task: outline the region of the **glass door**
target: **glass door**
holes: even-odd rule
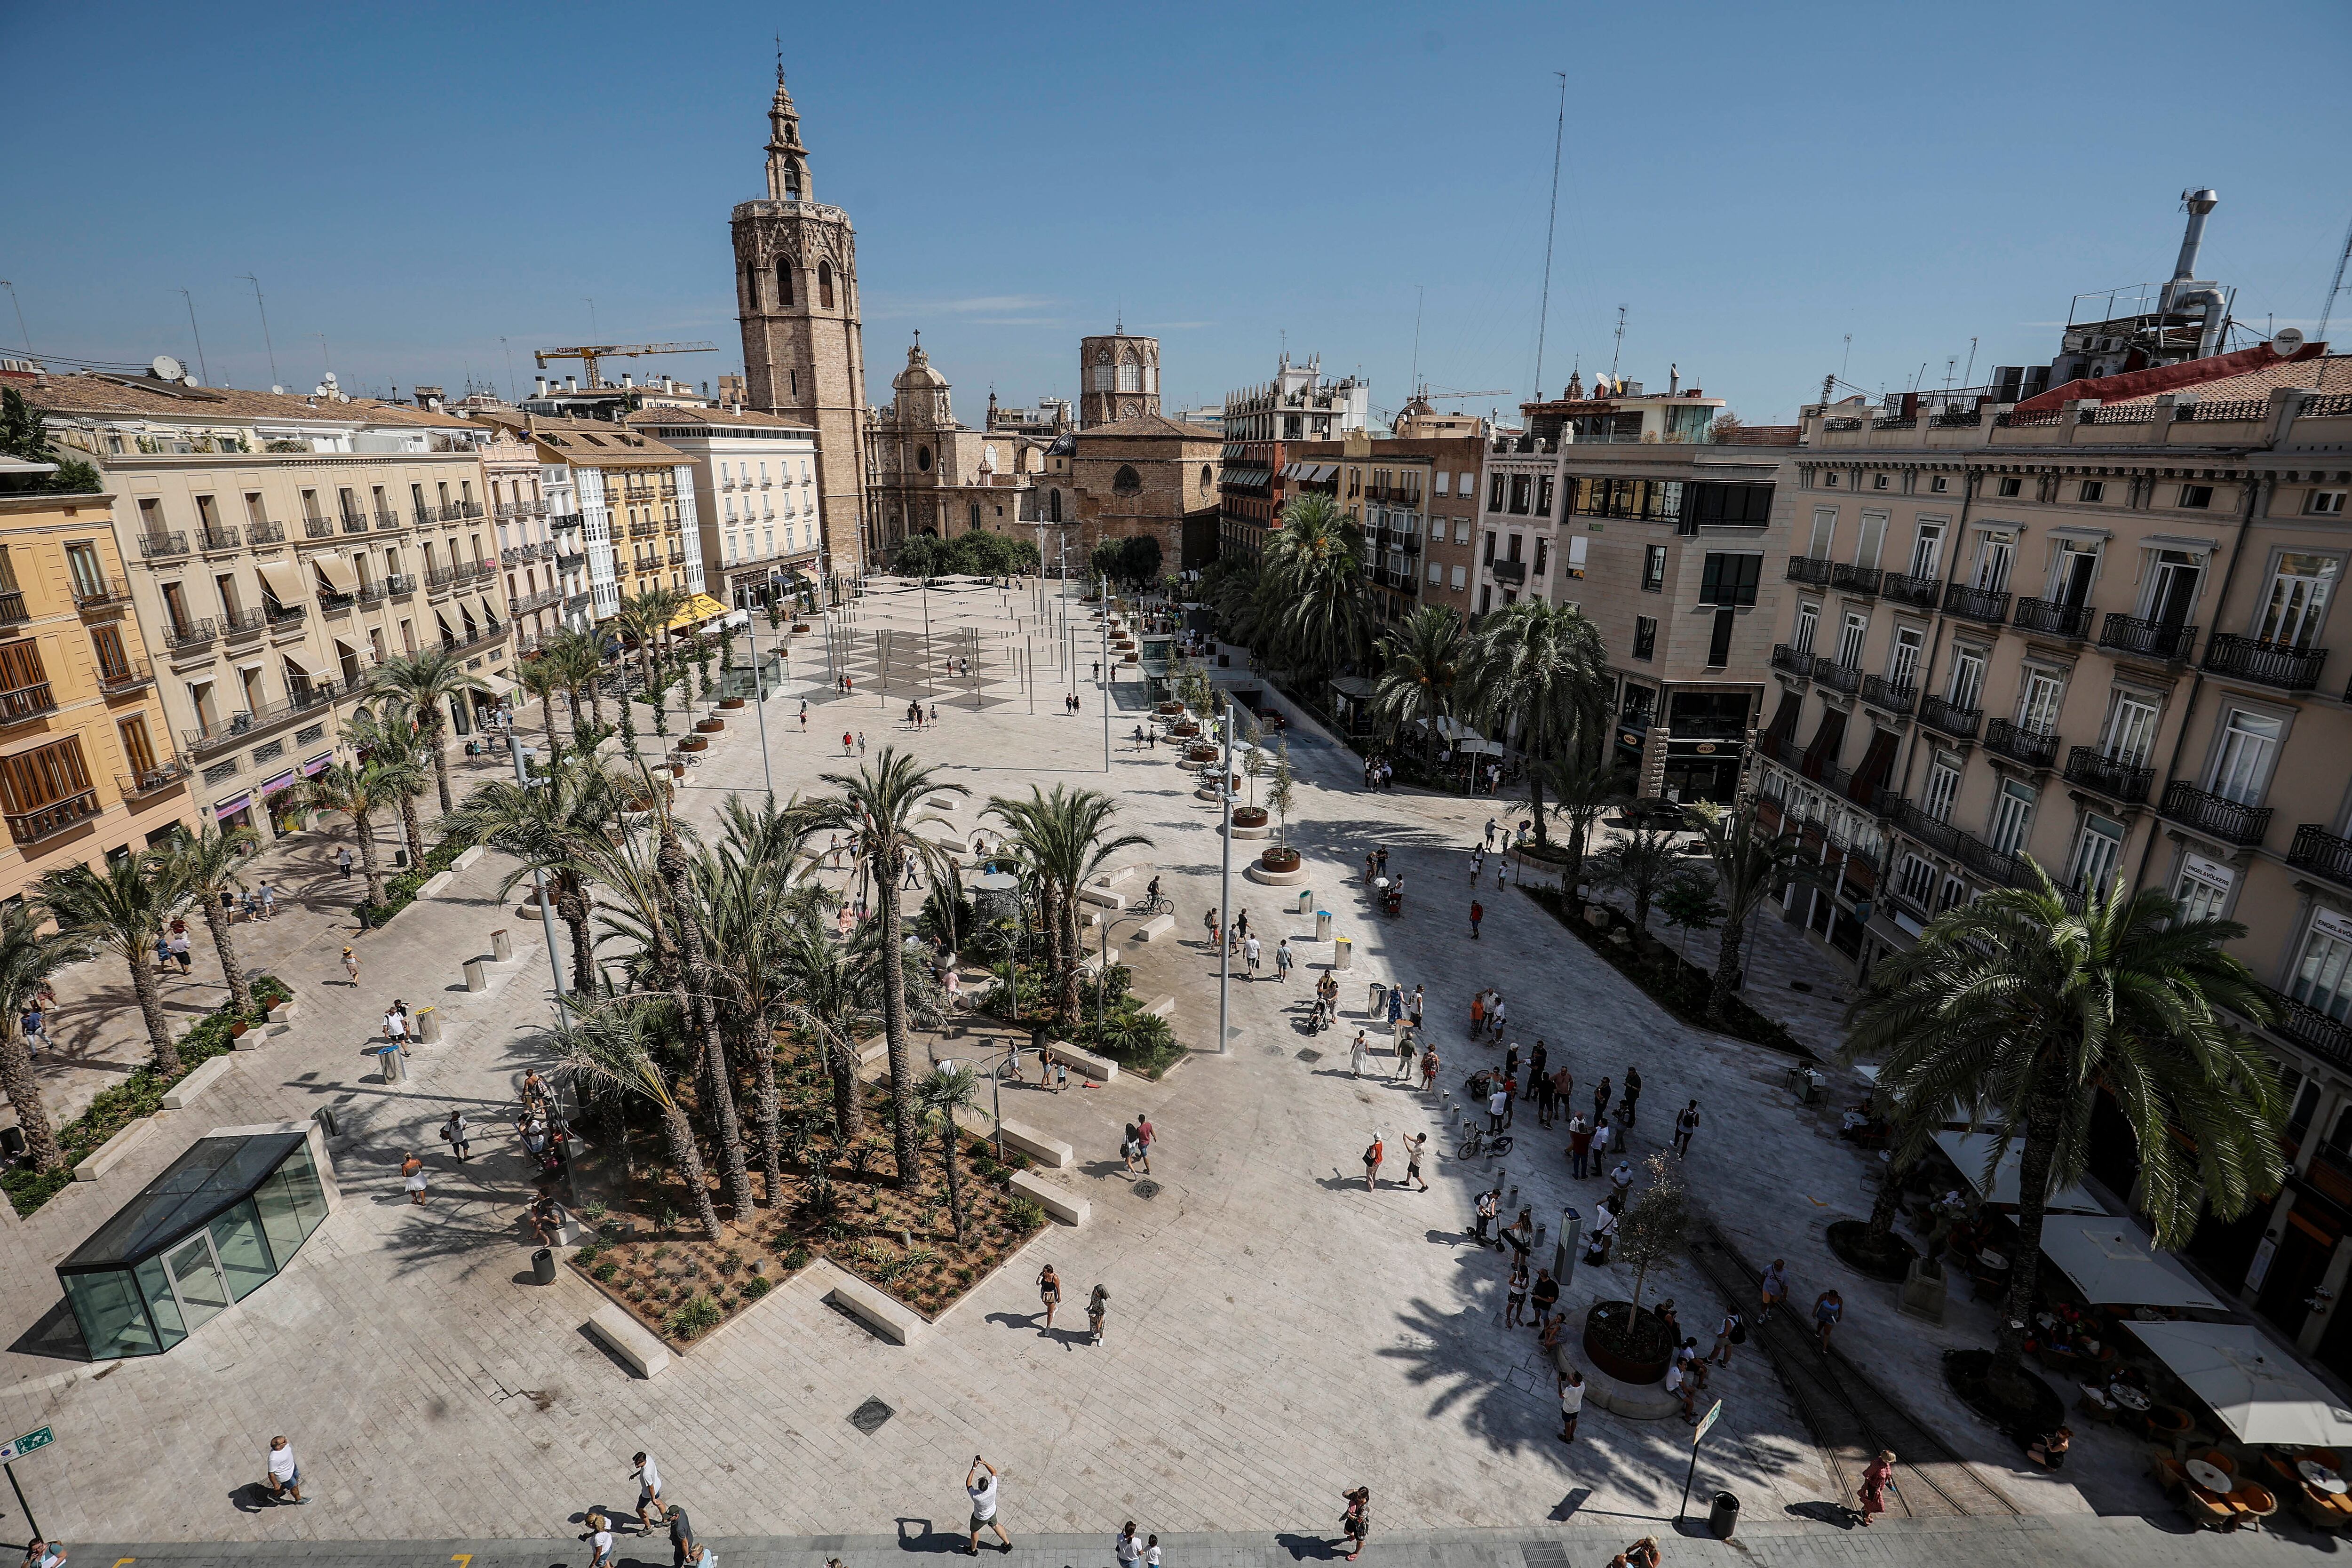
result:
[[[166,1265],[187,1331],[192,1331],[230,1304],[230,1294],[216,1260],[209,1236],[200,1232],[166,1255]]]

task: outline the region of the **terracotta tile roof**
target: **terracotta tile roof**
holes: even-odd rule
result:
[[[665,443],[623,425],[593,419],[566,419],[530,415],[527,420],[526,433],[565,462],[592,467],[666,467],[688,461],[686,455]]]
[[[641,409],[627,416],[625,422],[632,426],[706,425],[790,429],[805,431],[814,437],[815,427],[756,410],[737,411],[713,407],[697,408],[671,407]]]
[[[19,387],[28,402],[48,413],[142,416],[224,421],[257,418],[369,422],[383,406],[363,399],[345,402],[221,387],[193,386],[146,378],[83,373],[45,378],[41,384]]]
[[[2284,360],[2235,375],[2198,384],[2193,390],[2200,401],[2228,401],[2265,398],[2271,391],[2281,388],[2301,388],[2329,392],[2352,392],[2352,354],[2330,354],[2300,361]],[[2107,406],[2152,402],[2158,394],[2149,393],[2143,395],[2116,399]]]
[[[1163,437],[1221,442],[1224,438],[1220,433],[1203,426],[1180,424],[1155,414],[1146,414],[1085,427],[1078,433],[1081,438],[1097,436],[1126,437]]]

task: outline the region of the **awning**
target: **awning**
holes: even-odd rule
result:
[[[312,565],[336,592],[352,595],[358,592],[357,577],[352,562],[340,552],[323,552],[310,557]]]
[[[485,689],[474,693],[478,699],[503,699],[517,690],[517,682],[499,672],[489,672],[477,677],[483,684]]]
[[[2067,1218],[2044,1225],[2040,1242],[2045,1256],[2073,1280],[2086,1300],[2095,1305],[2174,1307],[2223,1310],[2224,1305],[2200,1286],[2171,1258],[2152,1251],[2138,1234],[2122,1222],[2093,1224]]]
[[[2251,1325],[2184,1322],[2131,1323],[2125,1325],[2244,1442],[2256,1445],[2337,1447],[2352,1443],[2352,1414],[2262,1332]]]
[[[257,567],[262,581],[280,605],[289,606],[305,603],[310,596],[308,585],[300,578],[290,563],[283,560],[265,560],[257,563]]]
[[[727,606],[706,594],[696,593],[667,625],[667,629],[677,630],[727,614]]]
[[[1452,717],[1441,716],[1435,721],[1436,733],[1442,739],[1450,743],[1465,738],[1473,742],[1486,738],[1474,728]],[[1420,730],[1430,728],[1428,720],[1413,719],[1408,722],[1413,729]]]
[[[1995,1207],[2016,1208],[2019,1200],[2022,1140],[2013,1140],[1995,1173],[1992,1192],[1987,1195],[1982,1191],[1983,1172],[1997,1138],[1991,1133],[1945,1131],[1936,1133],[1936,1142],[1976,1191]],[[2078,1187],[2069,1187],[2052,1196],[2046,1206],[2047,1213],[2104,1215],[2107,1211]]]

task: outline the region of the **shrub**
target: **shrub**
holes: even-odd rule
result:
[[[593,1264],[601,1249],[593,1244],[579,1248],[574,1254],[572,1259],[574,1264],[584,1268]]]
[[[594,1279],[601,1282],[609,1282],[617,1275],[619,1266],[614,1260],[605,1259],[596,1264],[592,1272]]]
[[[803,1246],[794,1246],[783,1259],[784,1267],[789,1270],[796,1270],[805,1266],[810,1258],[809,1250]]]
[[[666,1320],[666,1329],[672,1338],[688,1342],[718,1325],[725,1316],[719,1305],[708,1296],[698,1294],[674,1310]]]
[[[654,1285],[651,1292],[656,1300],[667,1301],[673,1293],[670,1286],[666,1283]]]
[[[1024,1233],[1040,1228],[1045,1222],[1045,1210],[1031,1199],[1015,1199],[1011,1209],[1013,1223]]]
[[[741,1268],[740,1253],[732,1247],[722,1250],[719,1258],[714,1267],[720,1275],[732,1275]]]
[[[741,1296],[745,1301],[754,1301],[764,1296],[772,1287],[772,1281],[763,1275],[750,1275],[742,1280],[739,1289]]]

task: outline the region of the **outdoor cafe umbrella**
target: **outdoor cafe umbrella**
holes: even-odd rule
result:
[[[2072,1280],[2088,1303],[2102,1305],[2198,1308],[2220,1310],[2224,1307],[2169,1257],[2153,1252],[2137,1233],[2121,1221],[2096,1223],[2069,1217],[2051,1220],[2041,1233],[2042,1253]]]
[[[1936,1143],[1970,1184],[1993,1207],[2014,1209],[2019,1202],[2022,1141],[2013,1139],[1995,1173],[1992,1191],[1982,1193],[1983,1173],[1996,1138],[1991,1133],[1947,1131],[1936,1133]],[[2068,1187],[2051,1196],[2045,1207],[2048,1213],[2103,1215],[2107,1211],[2080,1187]]]
[[[2180,1379],[2242,1442],[2268,1446],[2336,1447],[2352,1445],[2352,1409],[2348,1409],[2303,1371],[2294,1359],[2251,1325],[2189,1322],[2131,1323],[2126,1327]]]

